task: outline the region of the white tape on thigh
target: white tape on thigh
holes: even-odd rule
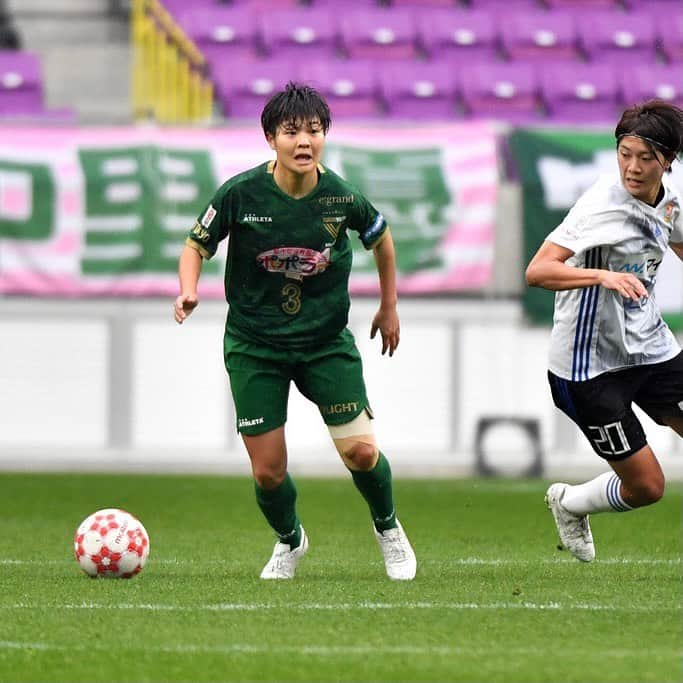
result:
[[[364,410],[350,422],[339,425],[329,425],[328,430],[333,440],[346,439],[352,437],[369,436],[373,435],[372,423],[366,410]]]

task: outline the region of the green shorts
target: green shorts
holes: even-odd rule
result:
[[[317,405],[326,425],[346,424],[366,409],[370,413],[363,376],[361,358],[350,330],[345,329],[331,341],[314,350],[291,350],[279,349],[255,343],[243,337],[227,331],[224,338],[224,357],[235,407],[237,432],[247,435],[258,435],[282,426],[286,421],[290,382],[294,382],[300,393]]]

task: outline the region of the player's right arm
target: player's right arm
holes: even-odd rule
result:
[[[574,267],[566,264],[567,260],[574,255],[573,251],[546,239],[528,265],[525,275],[527,284],[555,291],[584,288],[598,285],[618,293],[623,297],[638,301],[649,294],[641,281],[631,273],[616,272],[600,269]]]
[[[191,245],[186,243],[180,255],[178,270],[180,286],[180,293],[174,303],[174,316],[177,323],[182,324],[198,304],[197,288],[202,266],[203,258],[198,249]]]

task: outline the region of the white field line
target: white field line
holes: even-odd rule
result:
[[[444,565],[516,566],[547,565],[581,565],[570,557],[554,559],[528,560],[468,557],[466,558],[454,558],[447,561],[435,560],[424,560],[421,564]],[[590,564],[597,565],[683,565],[683,558],[645,558],[641,559],[625,558],[614,558],[596,559]],[[174,558],[166,558],[158,559],[151,557],[148,564],[155,564],[185,566],[217,566],[229,566],[239,563],[234,560],[225,559],[201,560],[190,560]],[[0,566],[5,565],[28,566],[69,564],[73,562],[73,558],[31,560],[0,558]]]
[[[106,610],[169,612],[257,612],[273,610],[302,611],[327,611],[331,612],[412,610],[483,611],[523,610],[556,612],[571,611],[638,612],[658,613],[683,611],[682,605],[621,605],[590,603],[572,603],[550,602],[543,603],[525,602],[494,602],[488,603],[466,602],[415,602],[302,603],[298,604],[260,603],[222,603],[187,605],[181,605],[158,603],[114,603],[110,604],[93,602],[71,603],[57,603],[43,602],[39,603],[21,602],[0,605],[0,610]]]
[[[231,643],[222,645],[192,645],[184,644],[164,646],[144,645],[144,653],[154,652],[162,654],[199,655],[280,654],[301,654],[313,656],[330,657],[364,656],[381,654],[392,655],[411,655],[442,656],[455,655],[472,658],[491,657],[492,647],[480,648],[434,645],[430,646],[408,645],[296,645],[287,646],[263,644],[257,645],[246,643]],[[57,643],[18,641],[0,641],[0,650],[31,651],[57,651],[74,652],[111,651],[111,645],[95,643],[66,645]],[[506,656],[547,657],[547,651],[538,648],[500,647]],[[641,655],[634,649],[620,649],[604,650],[600,649],[599,656],[617,659],[629,658]],[[669,658],[674,657],[678,660],[680,653],[667,648],[648,649],[648,654]],[[140,645],[120,648],[137,651]],[[584,648],[581,652],[585,656],[586,652]]]

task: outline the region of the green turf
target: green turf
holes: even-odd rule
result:
[[[258,512],[249,480],[219,477],[0,474],[0,617],[0,681],[25,681],[548,681],[681,681],[683,677],[682,563],[681,555],[683,487],[671,484],[659,505],[626,515],[606,514],[592,517],[598,560],[583,565],[557,550],[552,519],[541,502],[547,481],[396,481],[395,487],[400,516],[416,550],[420,569],[414,583],[392,583],[385,577],[365,506],[349,480],[298,480],[300,512],[312,544],[293,582],[262,582],[257,577],[274,541]],[[123,507],[140,517],[151,535],[151,558],[142,574],[131,580],[91,580],[81,572],[71,554],[73,532],[84,516],[102,507]]]

